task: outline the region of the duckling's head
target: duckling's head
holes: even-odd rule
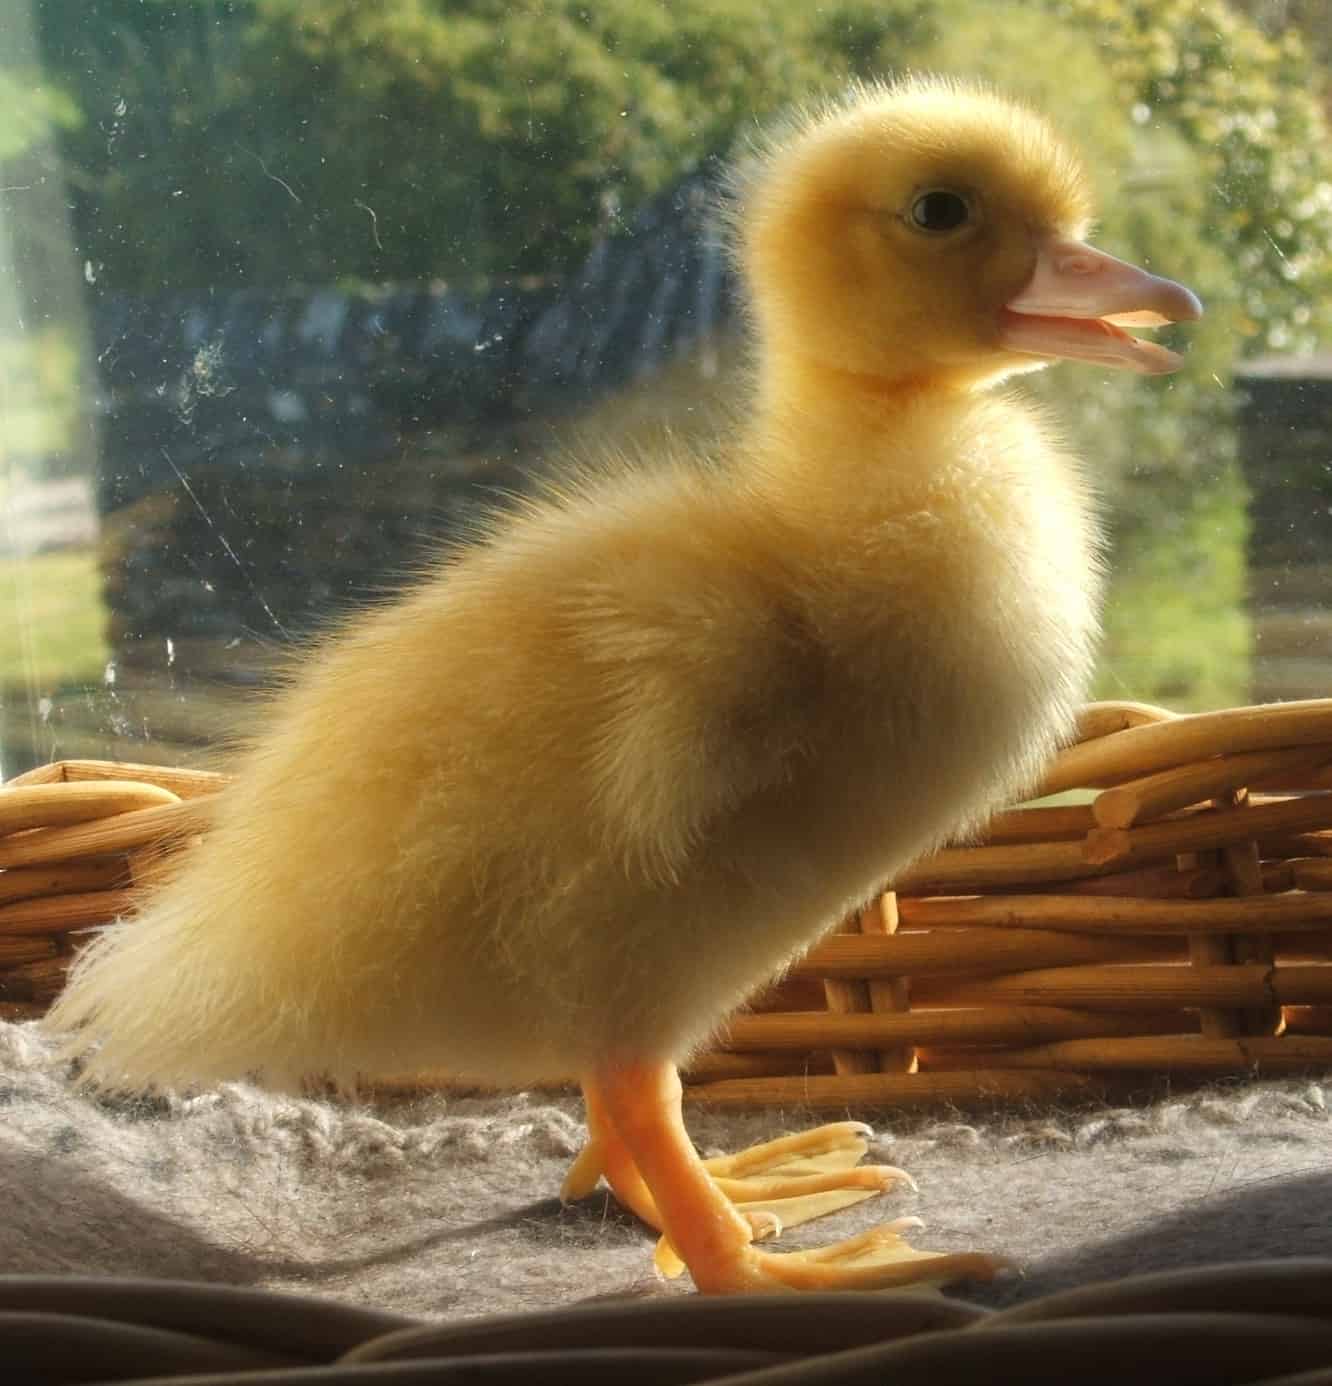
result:
[[[1153,325],[1199,317],[1202,307],[1189,291],[1083,244],[1092,209],[1089,181],[1078,159],[1040,115],[986,91],[943,79],[912,79],[893,86],[859,89],[838,105],[806,116],[739,175],[734,204],[734,251],[749,285],[764,366],[838,374],[878,389],[910,384],[971,387],[1066,356],[1155,374],[1177,369],[1180,357],[1124,331],[1125,325]]]

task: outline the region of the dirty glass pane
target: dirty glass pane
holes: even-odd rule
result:
[[[1332,504],[1328,306],[1332,301],[1332,164],[1327,136],[1328,5],[1214,0],[844,0],[837,4],[494,0],[0,0],[0,758],[5,774],[70,755],[192,764],[249,712],[282,657],[335,616],[401,585],[428,552],[464,532],[482,507],[523,488],[562,449],[650,448],[661,428],[705,438],[741,392],[743,334],[736,289],[709,225],[719,166],[774,112],[860,79],[923,66],[983,76],[1046,107],[1089,153],[1103,208],[1099,244],[1193,285],[1209,304],[1206,323],[1171,335],[1191,352],[1187,370],[1167,380],[1139,380],[1063,364],[1029,385],[1058,411],[1106,496],[1114,575],[1099,693],[1191,707],[1327,692],[1332,655],[1327,535]]]

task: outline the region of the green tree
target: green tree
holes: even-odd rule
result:
[[[324,233],[310,249],[332,272],[464,276],[543,273],[574,267],[599,235],[615,229],[622,216],[703,157],[728,146],[749,116],[817,82],[819,53],[807,40],[800,6],[779,6],[756,25],[754,0],[684,0],[670,7],[623,0],[584,5],[562,0],[459,0],[447,5],[400,0],[370,7],[354,0],[257,0],[251,56],[264,55],[282,114],[265,142],[324,218]],[[324,163],[330,146],[342,153]]]

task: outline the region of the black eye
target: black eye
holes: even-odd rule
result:
[[[967,223],[970,218],[970,209],[966,199],[956,192],[945,190],[932,190],[920,194],[912,203],[909,214],[910,221],[916,228],[930,232],[947,232],[955,230]]]

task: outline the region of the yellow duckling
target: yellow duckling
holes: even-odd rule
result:
[[[258,1072],[274,1083],[430,1068],[493,1085],[576,1078],[587,1097],[593,1141],[569,1182],[575,1192],[604,1171],[624,1200],[662,1227],[703,1291],[876,1285],[992,1269],[983,1256],[857,1266],[857,1249],[779,1254],[753,1244],[763,1219],[741,1215],[697,1156],[682,1125],[677,1067],[753,992],[913,860],[1028,789],[1071,725],[1092,668],[1099,586],[1097,526],[1079,468],[1031,408],[986,388],[1058,356],[1162,373],[1179,359],[1122,327],[1198,317],[1191,293],[1085,246],[1088,182],[1042,118],[983,91],[932,79],[868,89],[798,122],[738,180],[733,243],[750,291],[757,352],[747,423],[714,453],[601,469],[503,519],[401,598],[353,621],[302,664],[220,802],[213,831],[133,919],[104,932],[84,953],[51,1017],[102,1082],[180,1085]]]

